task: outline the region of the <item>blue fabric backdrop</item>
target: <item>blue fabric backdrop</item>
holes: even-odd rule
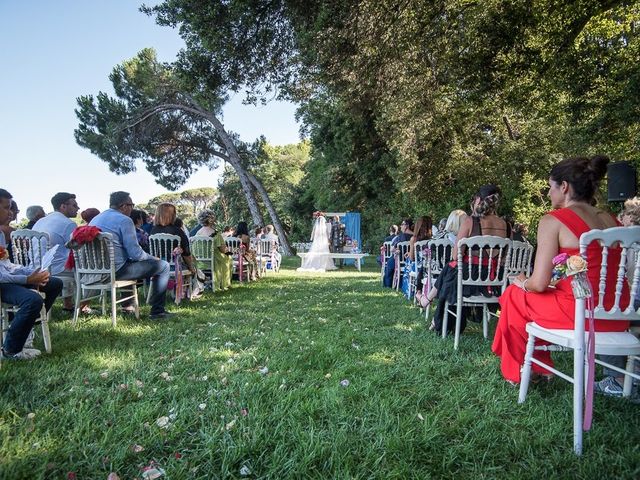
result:
[[[346,235],[352,239],[357,241],[358,248],[360,252],[362,252],[362,248],[360,232],[360,227],[361,223],[360,218],[360,213],[352,212],[348,212],[343,218],[343,222],[345,225],[345,229]],[[350,259],[344,261],[346,264],[353,265],[355,261]],[[361,263],[364,264],[364,258],[362,258]]]

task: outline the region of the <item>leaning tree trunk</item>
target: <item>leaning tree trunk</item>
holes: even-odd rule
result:
[[[247,201],[254,225],[264,226],[264,219],[260,210],[254,194],[253,187],[246,170],[242,165],[239,155],[231,138],[227,133],[222,124],[215,115],[210,113],[205,110],[201,109],[201,113],[207,118],[214,127],[220,138],[227,152],[228,156],[227,160],[237,173],[244,193]]]
[[[260,195],[270,215],[279,238],[281,247],[283,248],[285,255],[289,256],[293,255],[288,239],[280,221],[279,217],[269,196],[266,190],[258,178],[250,172],[247,172],[248,177],[252,184]]]

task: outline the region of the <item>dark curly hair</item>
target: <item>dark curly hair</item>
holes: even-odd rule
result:
[[[582,201],[592,203],[599,184],[606,174],[607,170],[607,165],[610,161],[608,157],[602,155],[598,155],[591,158],[583,157],[575,157],[566,159],[560,162],[553,167],[550,173],[550,179],[559,184],[565,181],[573,187],[573,200]]]
[[[497,210],[498,205],[501,198],[501,192],[498,186],[491,184],[483,185],[474,196],[471,205],[472,216],[479,217],[483,217],[487,215],[495,215]],[[480,200],[476,206],[475,204],[476,198]]]

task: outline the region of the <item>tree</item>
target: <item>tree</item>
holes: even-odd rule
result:
[[[76,141],[108,163],[111,170],[117,173],[127,173],[135,170],[135,160],[141,158],[159,183],[169,188],[175,188],[183,183],[198,166],[215,167],[217,159],[222,159],[236,170],[254,222],[261,225],[264,221],[254,195],[254,188],[258,191],[272,218],[285,252],[291,251],[276,211],[258,180],[246,170],[237,150],[235,137],[227,132],[216,114],[227,97],[221,92],[224,84],[209,72],[201,78],[192,77],[200,66],[190,65],[193,70],[185,70],[184,58],[182,64],[165,64],[158,62],[154,49],[145,49],[135,57],[114,68],[110,77],[117,99],[100,92],[95,99],[92,95],[79,97],[76,114],[81,122],[75,132]]]
[[[208,208],[216,200],[217,194],[216,189],[208,187],[202,187],[193,189],[186,190],[180,193],[180,198],[181,200],[190,204],[192,208],[192,215],[196,216],[198,211]]]

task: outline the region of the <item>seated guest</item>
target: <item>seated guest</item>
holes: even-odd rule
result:
[[[398,235],[399,231],[399,226],[394,224],[390,226],[389,230],[389,234],[386,238],[385,236],[384,242],[391,242]]]
[[[423,216],[418,219],[415,226],[414,233],[410,239],[410,248],[407,256],[411,261],[415,261],[415,243],[419,241],[429,240],[432,235],[432,221],[431,217],[427,216]]]
[[[604,378],[594,383],[594,392],[615,397],[622,397],[623,391],[624,376],[611,368],[603,366],[603,370]],[[623,226],[635,226],[640,225],[640,198],[635,197],[625,201],[623,210],[619,215],[619,219]],[[626,367],[626,357],[622,356],[617,356],[601,355],[600,359],[605,362],[623,369]],[[635,260],[634,255],[629,255],[627,263],[628,270],[627,275],[630,283],[633,281],[633,277],[635,265]],[[634,301],[634,308],[637,310],[640,306],[640,289],[636,294]],[[635,366],[636,374],[640,368],[640,362],[636,361]]]
[[[10,200],[9,213],[5,219],[0,225],[0,231],[4,237],[5,242],[9,249],[9,253],[12,258],[11,250],[12,251],[10,234],[17,229],[9,224],[16,220],[18,215],[19,211],[17,204],[14,200]]]
[[[173,315],[165,310],[166,291],[170,273],[169,264],[143,251],[138,243],[134,225],[130,217],[134,205],[128,192],[118,191],[110,195],[110,208],[104,211],[92,219],[90,225],[98,227],[104,232],[112,234],[115,257],[116,278],[120,280],[137,280],[151,277],[151,309],[150,318],[155,319],[164,319]]]
[[[189,238],[190,234],[189,230],[184,223],[184,222],[181,217],[177,217],[175,220],[174,225],[179,228],[184,232],[186,237]]]
[[[270,224],[265,227],[265,232],[262,237],[262,240],[267,240],[271,241],[274,249],[272,253],[277,265],[280,265],[282,256],[278,250],[279,244],[279,240],[278,236],[274,232],[274,226]]]
[[[155,224],[151,231],[151,235],[163,233],[168,234],[175,235],[180,237],[180,244],[176,246],[182,251],[181,256],[184,263],[192,274],[196,275],[196,269],[195,262],[191,254],[190,249],[189,239],[183,228],[175,224],[178,219],[176,217],[177,213],[175,205],[168,203],[160,203],[156,209],[154,224]]]
[[[215,213],[209,209],[205,209],[198,213],[198,222],[203,226],[198,231],[196,237],[212,237],[214,240],[213,246],[214,264],[213,280],[215,289],[225,290],[228,289],[231,283],[232,267],[232,259],[227,253],[227,246],[221,234],[215,229]]]
[[[222,234],[221,234],[223,238],[232,237],[233,237],[235,232],[234,231],[233,227],[229,226],[225,226],[223,229]]]
[[[154,223],[154,213],[152,212],[146,212],[146,215],[145,220],[142,226],[142,229],[148,234],[150,234],[152,227],[153,229]]]
[[[445,234],[444,237],[450,240],[454,244],[456,243],[459,230],[464,221],[467,217],[466,213],[463,210],[457,209],[451,212],[447,218],[444,230]]]
[[[131,213],[130,217],[134,223],[136,231],[136,235],[138,242],[141,247],[145,252],[149,253],[149,235],[142,229],[142,225],[145,223],[145,219],[148,215],[142,210],[133,209]]]
[[[50,275],[48,271],[35,270],[30,267],[23,267],[10,263],[7,258],[8,255],[4,236],[0,234],[0,259],[5,260],[0,263],[0,292],[3,302],[12,305],[18,306],[19,310],[15,314],[4,337],[1,355],[3,359],[23,360],[33,358],[41,354],[40,350],[25,347],[25,343],[36,321],[39,317],[43,304],[49,310],[62,289],[62,281]],[[0,188],[0,224],[4,223],[11,214],[10,210],[12,197],[10,193]],[[46,295],[44,300],[35,288]]]
[[[523,364],[528,336],[526,330],[527,323],[533,321],[542,327],[556,329],[574,329],[575,302],[570,278],[561,279],[552,290],[548,288],[552,274],[554,257],[560,253],[579,255],[579,239],[582,234],[592,229],[604,229],[617,226],[617,222],[611,215],[593,206],[595,193],[601,180],[607,172],[608,157],[597,156],[590,159],[579,157],[567,159],[556,164],[550,172],[548,197],[554,210],[542,217],[538,229],[538,246],[534,270],[529,279],[523,274],[516,277],[500,298],[500,315],[491,350],[500,358],[502,376],[511,384],[520,383],[520,371]],[[594,290],[594,298],[598,298],[602,257],[600,246],[594,243],[587,250],[588,271],[587,275]],[[609,249],[607,269],[607,284],[615,282],[621,252],[619,248]],[[595,320],[595,331],[623,331],[628,328],[629,322]],[[542,367],[534,363],[532,372],[540,378],[550,379],[551,374]],[[535,350],[534,357],[552,366],[550,352]],[[604,297],[605,309],[610,309],[614,301],[615,292],[609,287]],[[626,308],[629,301],[629,288],[624,284],[620,308]]]
[[[191,237],[196,236],[197,232],[204,226],[198,222],[189,232],[189,237]]]
[[[409,219],[404,219],[400,225],[401,233],[396,236],[392,241],[392,251],[395,251],[396,245],[400,242],[409,241],[413,235],[413,220]],[[386,265],[385,274],[383,280],[384,287],[392,287],[395,268],[395,255],[388,259]]]
[[[45,217],[45,212],[42,206],[37,205],[33,205],[28,207],[26,211],[26,215],[28,222],[25,228],[28,229],[32,229],[33,225],[41,218]]]
[[[64,192],[58,192],[51,199],[51,203],[53,208],[53,212],[42,218],[35,223],[33,227],[34,231],[47,233],[49,237],[49,247],[58,246],[49,270],[52,275],[61,279],[64,283],[66,288],[63,294],[64,309],[68,310],[72,310],[74,306],[73,297],[73,293],[75,289],[73,272],[69,270],[65,270],[65,264],[69,255],[69,250],[65,245],[70,239],[73,232],[77,225],[72,219],[76,217],[79,209],[75,194]]]
[[[80,213],[80,215],[85,224],[89,224],[93,218],[99,214],[100,212],[101,211],[96,208],[87,208]]]
[[[500,189],[494,185],[483,185],[474,196],[471,205],[472,216],[465,217],[456,237],[458,241],[462,239],[485,235],[491,235],[506,238],[511,238],[510,225],[503,219],[496,215],[501,195]],[[434,286],[422,299],[421,305],[426,306],[437,296],[439,300],[432,324],[430,328],[441,332],[446,300],[453,306],[457,301],[457,264],[458,249],[457,244],[453,248],[452,255],[453,261],[445,265]],[[478,257],[479,252],[466,252],[464,259],[465,265],[472,262],[472,269],[484,267],[473,262],[473,257]],[[470,287],[465,287],[464,295],[483,294],[487,293]],[[466,326],[466,319],[464,315],[461,321],[461,333]],[[453,322],[449,322],[448,329],[453,330]],[[469,268],[464,268],[464,275],[468,275]]]
[[[249,266],[249,279],[255,279],[257,272],[256,255],[255,250],[252,249],[250,244],[251,240],[249,234],[248,226],[246,222],[240,221],[237,226],[235,230],[235,236],[240,240],[241,244],[245,246],[244,258]]]

